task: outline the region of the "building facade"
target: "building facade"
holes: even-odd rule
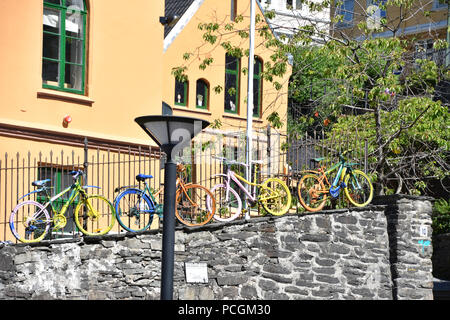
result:
[[[328,8],[317,11],[310,10],[309,6],[305,4],[300,0],[261,0],[261,3],[265,10],[273,11],[275,13],[275,17],[269,21],[275,33],[280,36],[284,35],[287,37],[291,37],[301,29],[306,26],[314,26],[316,33],[313,37],[318,43],[322,42],[322,39],[328,35],[330,20],[330,13]],[[320,3],[321,2],[316,0],[312,2]]]
[[[99,192],[113,200],[114,188],[127,182],[122,175],[130,165],[117,164],[125,152],[142,150],[141,154],[150,159],[150,154],[158,150],[134,120],[138,115],[161,114],[162,84],[163,27],[158,18],[164,15],[164,2],[158,1],[136,0],[133,6],[124,6],[122,1],[62,0],[28,0],[22,1],[6,0],[0,2],[0,38],[4,46],[0,53],[0,225],[0,241],[12,238],[7,224],[10,212],[21,196],[35,189],[30,183],[35,180],[49,178],[55,194],[71,184],[69,170],[82,168],[87,174],[84,183],[103,186]],[[114,160],[116,173],[102,171],[101,167]]]
[[[197,28],[199,23],[222,22],[243,14],[241,25],[248,24],[249,1],[226,1],[198,0],[156,1],[134,0],[132,5],[124,6],[123,1],[63,0],[5,0],[0,2],[0,40],[6,45],[0,53],[0,188],[0,241],[13,240],[8,225],[9,214],[21,196],[34,190],[31,181],[49,178],[55,195],[71,184],[70,170],[83,169],[86,174],[84,183],[103,187],[99,192],[113,202],[116,187],[136,184],[135,176],[140,173],[152,174],[151,187],[158,190],[161,186],[162,153],[133,119],[145,115],[159,115],[163,114],[162,100],[170,106],[174,115],[190,116],[220,123],[219,133],[232,132],[234,143],[227,146],[235,153],[239,139],[235,139],[236,133],[242,134],[246,126],[246,94],[247,80],[242,71],[248,64],[245,58],[235,62],[234,68],[225,68],[226,55],[222,47],[209,48],[207,54],[215,60],[209,69],[199,70],[197,61],[191,62],[188,86],[177,84],[171,70],[185,61],[182,54],[202,47],[202,31]],[[267,116],[276,110],[282,122],[286,116],[288,71],[285,77],[277,80],[283,89],[275,90],[272,83],[265,83],[261,76],[266,62],[270,61],[270,51],[257,48],[254,81],[255,87],[254,130],[266,129],[268,123]],[[164,25],[163,17],[168,17],[173,7],[181,9],[178,13],[181,19],[176,23]],[[205,181],[207,174],[193,168],[190,174],[193,181]],[[196,162],[200,165],[206,161],[204,153],[200,153]],[[228,86],[234,87],[234,94],[226,96]],[[217,95],[213,89],[219,85],[224,89]],[[241,41],[243,48],[248,47],[248,39]],[[206,139],[211,141],[215,128]],[[121,232],[118,225],[112,232]],[[256,12],[262,16],[259,5]]]
[[[223,129],[239,131],[246,128],[247,114],[247,84],[248,56],[244,55],[238,58],[228,55],[224,45],[237,46],[244,52],[249,48],[248,32],[249,28],[250,2],[233,0],[222,1],[206,0],[181,1],[177,0],[166,0],[166,14],[180,15],[179,21],[166,32],[164,43],[164,63],[163,100],[173,106],[173,115],[180,115],[206,117],[208,121],[220,120]],[[265,47],[268,41],[258,32],[269,25],[263,16],[263,9],[256,0],[255,11],[259,19],[256,27],[255,44],[255,61],[253,85],[253,123],[255,129],[265,129],[268,123],[267,118],[272,112],[278,112],[281,120],[285,120],[286,114],[288,81],[290,74],[290,64],[286,65],[286,73],[270,82],[263,78],[263,73],[268,64],[273,65],[278,62],[271,59],[275,49]],[[218,38],[214,44],[205,41],[204,35],[207,29],[200,30],[199,26],[210,23],[217,24],[217,30],[211,34]],[[188,81],[178,81],[174,76],[173,69],[183,67]],[[185,3],[184,11],[179,12],[180,4],[167,13],[167,8],[174,3]],[[240,37],[238,32],[247,32],[247,37]],[[275,81],[282,86],[280,90],[275,89]]]

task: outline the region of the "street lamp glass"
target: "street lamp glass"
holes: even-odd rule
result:
[[[135,120],[160,147],[172,147],[176,145],[181,146],[188,143],[196,135],[209,125],[209,122],[204,120],[190,117],[172,116],[165,115],[163,116],[144,116],[136,118]]]

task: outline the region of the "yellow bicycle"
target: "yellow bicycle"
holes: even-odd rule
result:
[[[287,186],[281,179],[275,178],[269,178],[260,183],[256,182],[257,174],[255,171],[255,182],[250,182],[232,170],[230,166],[234,164],[247,166],[247,164],[220,157],[214,157],[223,161],[227,168],[227,173],[215,175],[225,177],[223,182],[215,185],[211,190],[215,197],[217,207],[214,219],[218,221],[231,221],[239,217],[242,211],[242,201],[238,193],[231,186],[231,181],[234,181],[240,190],[244,192],[251,207],[258,203],[269,213],[273,215],[279,216],[287,213],[291,205],[291,194]],[[250,192],[242,185],[240,181],[253,187]],[[260,161],[251,161],[257,165],[261,163]]]
[[[112,228],[115,222],[115,213],[114,206],[104,197],[100,195],[88,195],[85,189],[92,186],[81,186],[78,178],[84,173],[80,170],[68,172],[73,178],[73,184],[53,197],[50,197],[49,192],[50,187],[45,186],[51,179],[38,180],[31,183],[34,186],[39,188],[23,196],[19,200],[34,193],[45,194],[44,201],[39,202],[31,200],[20,202],[13,210],[10,216],[10,228],[14,236],[20,241],[26,243],[38,242],[44,239],[50,230],[57,231],[63,229],[67,223],[67,219],[65,215],[69,206],[76,201],[78,202],[74,211],[74,218],[76,225],[81,232],[86,235],[102,235],[108,233]],[[70,191],[70,196],[59,211],[54,204],[55,200],[60,198]]]

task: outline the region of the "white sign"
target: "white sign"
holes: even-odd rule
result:
[[[207,263],[187,263],[186,261],[185,265],[185,269],[186,281],[188,283],[208,283]]]
[[[419,229],[419,232],[420,236],[425,237],[427,237],[428,233],[427,230],[428,232],[427,226],[425,225],[421,225]]]

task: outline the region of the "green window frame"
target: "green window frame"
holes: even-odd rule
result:
[[[239,104],[240,82],[240,58],[237,58],[230,55],[226,54],[225,65],[225,87],[224,110],[227,114],[228,113],[238,114],[239,110]]]
[[[51,89],[80,94],[85,94],[86,56],[86,25],[87,17],[86,4],[84,0],[43,0],[43,44],[42,67],[42,84],[43,88]]]
[[[188,95],[188,89],[189,85],[188,81],[180,81],[177,79],[175,79],[175,91],[174,104],[179,106],[183,106],[187,107]]]
[[[207,110],[208,109],[209,101],[209,85],[207,81],[203,79],[198,79],[196,83],[196,108]]]
[[[262,59],[256,56],[255,55],[254,61],[254,65],[253,86],[253,117],[260,118],[261,118],[262,114],[262,79],[261,75],[262,73],[263,64]]]

